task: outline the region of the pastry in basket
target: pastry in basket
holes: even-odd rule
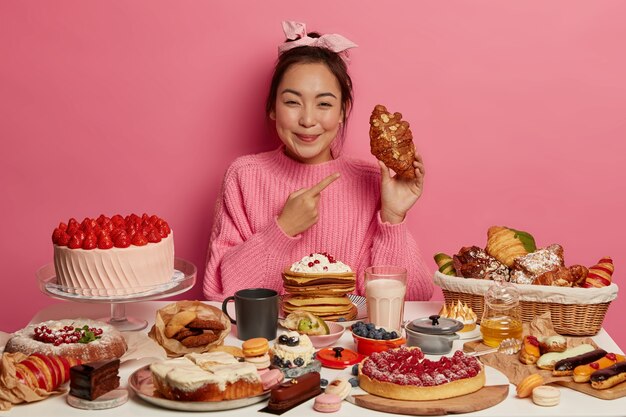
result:
[[[233,356],[223,352],[211,352],[202,354],[193,354],[178,358],[155,362],[150,365],[155,391],[161,396],[170,400],[185,401],[202,401],[213,402],[243,398],[259,395],[263,392],[262,382],[255,366],[249,363],[237,361]]]
[[[570,267],[560,266],[550,271],[545,272],[534,279],[533,284],[536,285],[545,285],[567,287],[575,287],[582,286],[586,277],[588,271],[586,267],[579,265],[574,265]]]
[[[532,284],[537,276],[557,268],[564,265],[563,248],[556,243],[545,248],[540,249],[528,254],[516,258],[513,262],[511,268],[511,282],[522,284]]]
[[[614,269],[613,260],[609,257],[605,257],[600,259],[597,264],[589,268],[588,273],[584,282],[582,286],[586,288],[597,287],[597,288],[611,285],[612,276]]]
[[[415,179],[415,168],[413,165],[416,153],[411,130],[407,121],[402,120],[402,114],[397,112],[391,114],[384,105],[376,105],[370,117],[370,129],[369,133],[370,137],[371,153],[402,178],[409,179]]]
[[[52,320],[30,325],[25,328],[14,333],[5,346],[5,352],[19,352],[29,355],[40,353],[44,355],[53,355],[77,359],[84,363],[121,357],[127,350],[126,342],[118,330],[104,322],[81,318],[74,319]]]
[[[482,249],[476,246],[464,247],[460,249],[459,253],[453,256],[453,262],[457,275],[466,278],[489,279],[509,281],[509,270],[507,266],[488,254]]]
[[[459,331],[460,333],[469,332],[476,328],[477,316],[475,312],[465,303],[461,303],[461,301],[457,299],[457,303],[451,303],[450,305],[444,304],[439,313],[439,316],[454,319],[463,323],[464,324],[463,328]]]
[[[488,236],[486,252],[497,259],[508,267],[512,266],[515,259],[519,257],[535,251],[536,249],[534,238],[526,232],[500,226],[493,226],[488,229]]]
[[[418,401],[423,400],[435,400],[456,397],[477,391],[485,385],[485,369],[477,358],[468,356],[457,350],[452,357],[441,357],[437,362],[425,358],[423,352],[417,347],[409,348],[404,347],[375,353],[358,365],[360,387],[371,394],[393,399]]]
[[[446,275],[456,276],[456,272],[453,263],[453,258],[448,255],[444,253],[438,253],[434,255],[434,259],[438,267],[438,271]]]

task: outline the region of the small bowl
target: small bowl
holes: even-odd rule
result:
[[[406,339],[402,337],[394,339],[384,340],[379,340],[362,337],[352,333],[353,339],[358,353],[369,356],[373,353],[378,352],[382,352],[390,349],[397,348],[401,346],[406,343]]]
[[[341,338],[345,330],[345,327],[338,323],[334,322],[326,322],[329,328],[330,333],[327,335],[310,335],[308,336],[312,343],[315,348],[320,348],[328,346],[334,343]]]

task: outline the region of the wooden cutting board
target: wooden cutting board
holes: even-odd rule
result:
[[[347,400],[352,403],[358,406],[383,412],[393,414],[416,415],[441,415],[467,413],[482,410],[493,406],[503,401],[508,395],[509,389],[509,385],[495,385],[491,386],[486,386],[473,393],[458,397],[440,400],[424,401],[409,401],[389,399],[369,394],[348,396]]]
[[[613,387],[603,390],[594,389],[589,383],[579,383],[572,381],[558,381],[554,383],[600,399],[611,400],[626,396],[626,381]],[[489,348],[483,344],[481,340],[473,340],[475,341],[466,342],[463,347],[465,352],[470,352],[478,350],[485,350]],[[511,356],[517,360],[517,355]],[[534,365],[526,365],[530,367]]]

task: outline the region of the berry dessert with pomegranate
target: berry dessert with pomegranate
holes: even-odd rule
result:
[[[388,398],[403,400],[433,400],[456,397],[477,391],[485,385],[485,375],[484,368],[477,358],[466,356],[462,351],[456,351],[452,357],[441,357],[437,362],[425,358],[423,352],[417,347],[409,348],[403,347],[373,354],[359,365],[359,384],[361,388],[372,394]]]
[[[54,355],[77,359],[83,363],[122,357],[128,347],[120,332],[113,327],[105,323],[88,319],[78,318],[44,322],[30,325],[25,328],[14,333],[5,346],[5,352],[19,352],[29,355],[35,354]]]
[[[166,221],[155,215],[150,216],[144,213],[141,217],[135,214],[124,217],[118,214],[110,218],[101,214],[97,219],[86,218],[80,223],[72,217],[67,223],[61,222],[53,232],[54,261],[57,283],[71,293],[88,296],[114,296],[140,293],[171,280],[174,272],[174,242],[173,233]]]

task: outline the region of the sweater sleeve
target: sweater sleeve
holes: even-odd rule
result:
[[[203,293],[208,300],[221,300],[241,289],[259,287],[273,289],[282,293],[282,280],[273,277],[280,277],[285,264],[282,254],[288,253],[300,238],[287,236],[279,226],[275,217],[265,226],[254,232],[247,215],[242,192],[238,184],[234,170],[230,169],[225,176],[221,194],[216,204],[214,220],[210,240],[203,286]],[[257,271],[253,275],[250,271]]]
[[[376,216],[371,254],[371,265],[391,265],[404,266],[407,270],[407,287],[406,300],[429,300],[433,293],[434,287],[431,273],[425,263],[420,250],[416,242],[409,231],[405,221],[398,224],[392,224],[382,221],[378,210]]]

